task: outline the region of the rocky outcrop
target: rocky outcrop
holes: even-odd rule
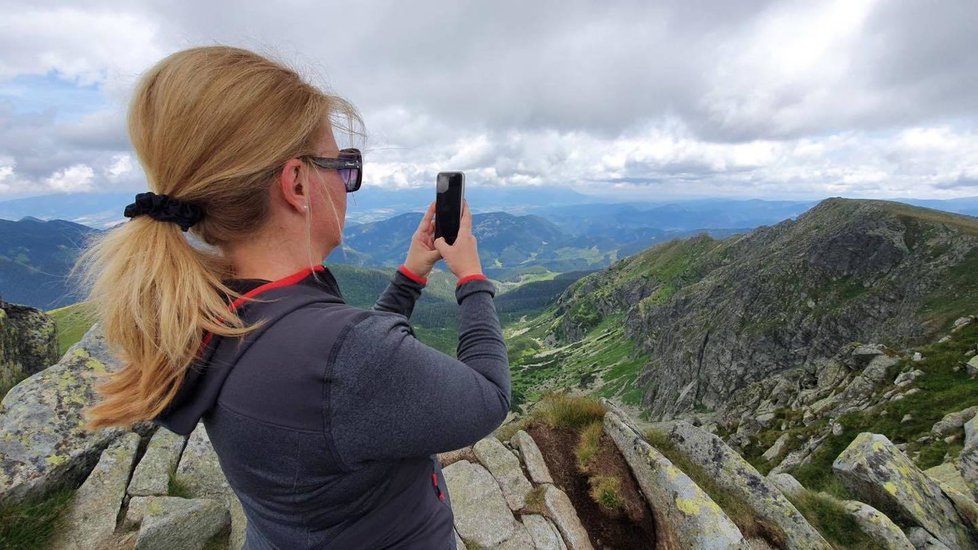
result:
[[[444,467],[443,471],[455,519],[456,532],[464,544],[482,548],[554,548],[593,549],[588,535],[567,495],[551,483],[543,483],[529,489],[536,492],[533,512],[529,511],[527,501],[531,491],[523,492],[524,481],[528,484],[518,460],[514,465],[503,453],[514,459],[515,455],[500,442],[491,436],[478,442],[474,447],[474,453],[480,460],[487,459],[488,464],[460,459]],[[523,446],[533,443],[521,436]],[[514,508],[513,502],[519,500],[519,507]]]
[[[870,433],[861,433],[833,463],[833,469],[837,477],[852,494],[858,494],[869,504],[884,512],[891,518],[920,526],[944,544],[952,548],[971,548],[978,544],[978,533],[960,514],[954,503],[944,493],[938,483],[922,472],[884,436]]]
[[[675,422],[666,435],[671,443],[693,462],[703,469],[715,482],[747,503],[758,517],[774,525],[783,533],[786,543],[793,548],[832,548],[829,544],[808,522],[786,497],[751,465],[716,436],[685,422]]]
[[[129,433],[118,439],[103,452],[99,461],[80,488],[76,491],[64,517],[65,528],[59,532],[51,547],[58,550],[85,550],[108,545],[115,529],[117,516],[126,494],[126,486],[131,473],[140,437],[134,433]]]
[[[96,395],[93,384],[97,373],[113,372],[119,367],[107,350],[97,324],[55,364],[20,382],[0,401],[0,504],[12,504],[39,497],[59,488],[79,486],[98,461],[105,447],[129,431],[115,428],[90,433],[83,429],[82,409],[95,401]],[[134,429],[143,436],[153,428],[150,423],[139,423]]]
[[[958,462],[958,466],[962,477],[971,490],[973,497],[978,501],[978,416],[974,416],[964,424],[965,436],[965,443],[963,448],[959,455]]]
[[[927,342],[944,326],[924,304],[946,289],[941,286],[952,269],[961,267],[978,244],[978,235],[964,228],[973,221],[967,217],[885,201],[830,198],[796,218],[719,241],[704,236],[662,244],[621,261],[569,288],[557,303],[557,335],[566,341],[578,339],[606,315],[625,313],[625,334],[652,358],[636,381],[644,391],[642,403],[656,420],[669,420],[701,406],[719,411],[746,386],[790,369],[815,364],[832,356],[841,346],[853,341],[875,341],[889,345]],[[913,385],[911,373],[900,381]]]
[[[846,511],[855,519],[862,531],[871,537],[888,550],[912,550],[914,546],[899,527],[887,516],[873,507],[859,501],[847,500],[843,504]]]
[[[58,361],[58,342],[55,323],[51,317],[36,308],[6,302],[0,299],[0,398],[3,398],[3,393],[22,380],[44,369]]]
[[[717,504],[690,478],[641,437],[636,429],[628,424],[625,416],[610,409],[604,417],[604,430],[613,440],[634,473],[640,487],[654,511],[660,531],[659,536],[666,547],[715,549],[728,548],[747,548],[746,543],[741,532]]]

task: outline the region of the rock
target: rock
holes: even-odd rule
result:
[[[10,388],[29,376],[41,371],[59,360],[57,335],[55,322],[51,317],[40,310],[29,306],[9,303],[0,299],[0,388]]]
[[[85,430],[81,410],[97,401],[94,384],[98,375],[116,370],[119,364],[103,362],[108,355],[97,323],[81,340],[70,348],[59,362],[25,379],[10,390],[0,403],[0,505],[8,505],[41,498],[58,488],[77,488],[96,464],[105,448],[116,439],[131,431],[145,435],[154,426],[149,423],[138,423],[132,429],[110,428],[89,432]]]
[[[965,438],[965,442],[958,458],[958,467],[965,482],[971,490],[971,495],[978,500],[978,416],[973,417],[964,424]]]
[[[743,537],[739,530],[714,501],[683,472],[649,444],[631,427],[627,425],[620,414],[611,409],[604,416],[604,430],[612,439],[629,465],[654,514],[660,538],[673,542],[678,548],[731,548],[744,544]]]
[[[743,499],[760,518],[774,525],[784,533],[786,542],[790,547],[807,548],[830,548],[829,544],[805,519],[780,491],[738,454],[728,447],[718,438],[683,422],[677,422],[668,433],[669,440],[690,460],[698,465],[720,486]]]
[[[931,432],[937,437],[943,437],[962,429],[965,423],[972,418],[978,413],[978,406],[974,406],[957,412],[950,413],[946,415],[932,427]]]
[[[515,511],[525,507],[525,498],[532,488],[531,484],[526,478],[520,465],[519,459],[510,452],[499,440],[492,436],[488,436],[475,444],[473,449],[481,464],[487,468],[499,484],[511,510]]]
[[[949,335],[945,335],[938,340],[938,343],[944,343],[951,340],[951,336]]]
[[[975,321],[975,317],[973,314],[972,316],[962,317],[955,320],[952,329],[952,333],[957,331],[971,323]]]
[[[463,541],[456,530],[452,529],[455,535],[456,543],[456,549],[459,550],[467,550],[467,548]]]
[[[243,547],[247,525],[247,520],[239,500],[229,485],[220,467],[219,461],[208,436],[203,422],[199,422],[188,438],[174,477],[176,481],[186,487],[192,498],[210,498],[222,501],[231,513],[231,522],[230,549],[235,550]]]
[[[789,434],[785,433],[780,436],[770,448],[762,454],[762,458],[769,462],[771,462],[782,455],[783,451],[784,451],[789,440]]]
[[[847,500],[843,502],[844,508],[857,522],[862,530],[873,539],[889,550],[913,550],[914,546],[899,527],[887,516],[873,507],[859,501]]]
[[[57,532],[51,547],[57,550],[77,549],[85,550],[102,546],[110,540],[116,527],[116,521],[125,496],[127,482],[131,473],[140,439],[139,434],[130,432],[109,445],[102,454],[98,463],[72,498],[64,517],[63,529]]]
[[[912,357],[912,361],[917,362],[922,361],[923,357],[921,353],[919,352],[915,352]]]
[[[788,472],[801,465],[809,456],[810,452],[806,447],[802,447],[791,452],[776,466],[768,474],[776,474]]]
[[[515,520],[499,485],[490,473],[482,465],[460,460],[443,469],[443,474],[451,497],[455,520],[455,528],[466,545],[477,544],[481,547],[495,547],[519,535],[520,530],[525,534],[525,528]]]
[[[553,483],[553,479],[538,447],[535,442],[529,434],[523,430],[519,430],[511,439],[512,445],[519,450],[521,456],[533,483],[539,484],[546,483]]]
[[[136,550],[202,549],[211,538],[228,528],[231,520],[228,510],[221,501],[213,499],[190,499],[166,496],[154,496],[146,497],[138,496],[132,498],[126,516],[127,523],[140,525],[135,546]]]
[[[934,537],[924,529],[920,527],[912,527],[906,530],[907,538],[916,549],[921,550],[951,550],[949,547]]]
[[[833,436],[840,436],[844,432],[844,428],[842,424],[838,423],[833,423],[832,425],[831,432]]]
[[[536,514],[527,514],[522,516],[522,522],[532,540],[534,550],[566,550],[567,548],[557,527],[546,517]]]
[[[564,492],[553,485],[545,484],[543,492],[543,501],[547,511],[552,518],[570,550],[593,549],[591,542],[569,498]]]
[[[169,487],[169,477],[174,474],[187,439],[186,437],[172,432],[164,427],[159,427],[151,439],[144,455],[136,467],[127,491],[130,496],[168,495]]]
[[[770,423],[776,416],[772,411],[767,413],[761,414],[755,417],[756,422],[762,426],[767,427]]]
[[[969,376],[974,377],[978,372],[978,356],[973,356],[966,364],[966,368]]]
[[[915,370],[907,372],[902,373],[895,379],[894,384],[901,387],[911,384],[916,381],[919,377],[924,375],[924,372],[916,368]]]
[[[912,414],[907,413],[909,414],[905,414],[901,420],[901,424],[904,424],[909,422],[913,420],[913,418]]]
[[[880,344],[865,344],[858,346],[852,350],[851,355],[857,366],[864,366],[871,360],[877,356],[885,354],[885,349]]]
[[[787,497],[793,497],[797,495],[804,494],[806,490],[792,475],[784,473],[777,473],[779,474],[768,475],[767,479]]]
[[[961,521],[952,502],[944,495],[938,483],[922,472],[883,435],[862,433],[837,457],[833,464],[834,473],[851,494],[861,495],[867,503],[881,510],[896,521],[906,521],[922,526],[946,545],[956,548],[968,548],[977,534]]]

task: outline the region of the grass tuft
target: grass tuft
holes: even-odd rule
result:
[[[556,428],[567,428],[578,430],[596,421],[602,421],[606,411],[603,405],[594,398],[579,396],[571,396],[566,394],[549,392],[542,397],[539,407],[534,410],[533,415],[542,422]]]
[[[75,489],[63,489],[50,493],[46,498],[0,508],[0,548],[31,550],[49,548],[49,543],[59,527],[59,519],[68,506],[75,493]]]
[[[591,477],[589,480],[590,489],[589,494],[594,501],[603,509],[611,515],[615,515],[624,509],[625,503],[624,499],[621,493],[621,481],[616,477],[599,475]]]
[[[603,433],[603,421],[595,421],[588,425],[581,433],[579,442],[575,450],[575,456],[577,460],[577,467],[583,474],[589,471],[588,464],[599,451],[601,437]]]

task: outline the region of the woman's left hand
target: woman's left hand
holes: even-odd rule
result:
[[[436,203],[434,200],[429,206],[412,238],[409,250],[404,265],[413,273],[426,279],[436,262],[441,259],[441,255],[434,245],[434,239],[435,225],[434,218]]]

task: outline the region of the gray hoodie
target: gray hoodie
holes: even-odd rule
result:
[[[240,339],[218,337],[206,340],[175,399],[154,422],[180,434],[189,434],[201,419],[229,483],[241,502],[248,520],[245,549],[351,548],[456,549],[451,502],[436,454],[468,446],[488,435],[504,421],[512,399],[507,354],[493,300],[495,287],[487,280],[466,281],[455,288],[459,309],[458,360],[417,341],[408,320],[423,286],[398,271],[371,311],[345,304],[333,275],[322,265],[276,281],[231,280],[232,288],[260,301],[239,300],[231,304],[247,323],[267,318],[266,326]]]

